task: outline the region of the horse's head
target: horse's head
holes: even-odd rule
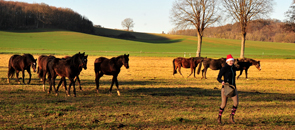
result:
[[[239,69],[240,68],[239,61],[240,60],[236,59],[234,61],[234,66]]]
[[[87,69],[87,65],[88,59],[87,60],[88,56],[89,55],[87,55],[83,57],[83,67],[85,71]]]
[[[260,61],[257,61],[255,65],[256,68],[260,71],[261,71],[261,68]]]
[[[25,57],[27,65],[31,65],[34,72],[36,72],[37,60],[38,59],[34,59],[33,55],[29,54],[24,54],[23,57]]]
[[[123,64],[126,68],[127,70],[129,67],[129,53],[128,55],[124,54],[123,59]]]
[[[66,59],[71,60],[71,64],[77,66],[78,67],[82,67],[83,69],[84,64],[83,60],[84,62],[84,54],[81,54],[80,52],[74,55],[70,58],[68,58]]]
[[[36,72],[37,60],[38,59],[33,59],[33,61],[31,63],[32,68],[34,72]]]

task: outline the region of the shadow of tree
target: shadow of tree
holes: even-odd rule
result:
[[[162,44],[175,43],[183,41],[183,39],[169,39],[169,38],[158,35],[149,34],[149,33],[132,32],[120,30],[116,30],[104,28],[96,28],[95,26],[95,34],[101,36],[114,38],[127,40],[134,41],[150,43],[158,44]],[[124,35],[125,37],[121,36]]]

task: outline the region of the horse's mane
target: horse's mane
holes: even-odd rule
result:
[[[30,54],[23,54],[22,56],[28,59],[29,60],[34,62],[35,61],[34,57]]]
[[[255,60],[250,58],[242,58],[246,61],[244,62],[250,62],[252,64],[257,64],[259,62]]]
[[[76,66],[80,66],[76,64],[76,62],[78,59],[78,57],[79,59],[82,54],[78,53],[76,54],[71,57],[66,58],[66,61],[72,65]]]
[[[124,58],[124,55],[119,55],[121,56],[113,57],[114,58],[117,60],[121,58]]]

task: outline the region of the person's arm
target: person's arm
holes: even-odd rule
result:
[[[219,72],[219,73],[217,78],[218,82],[222,83],[222,85],[224,85],[224,81],[221,79],[225,72],[225,71],[223,67]]]

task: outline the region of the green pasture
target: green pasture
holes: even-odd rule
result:
[[[103,35],[107,35],[112,37],[106,37],[81,33],[62,30],[47,29],[43,29],[28,31],[0,31],[0,53],[21,53],[44,54],[51,54],[70,55],[80,51],[92,55],[96,55],[113,56],[125,53],[129,53],[133,56],[146,56],[175,57],[179,56],[186,57],[195,56],[197,48],[197,37],[191,36],[180,36],[164,34],[151,34],[131,32],[131,34],[137,38],[135,39],[124,39],[112,38],[126,32],[123,31],[98,28],[96,30],[96,34]],[[260,41],[246,41],[246,47],[245,56],[253,58],[287,58],[285,59],[295,58],[295,44],[289,43],[259,42]],[[229,53],[233,54],[234,57],[239,57],[240,49],[240,40],[219,39],[213,38],[203,38],[202,57],[224,57]]]

